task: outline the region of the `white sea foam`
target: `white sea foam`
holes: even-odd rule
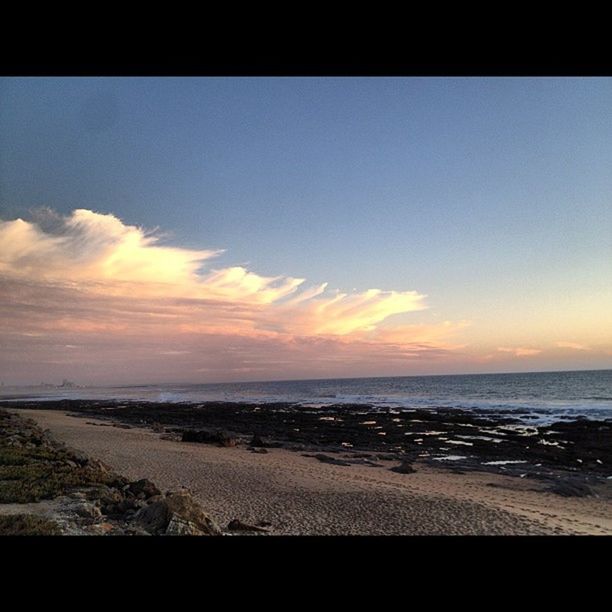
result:
[[[482,440],[491,442],[495,443],[499,443],[503,442],[503,440],[495,438],[488,436],[466,435],[463,435],[457,434],[457,437],[464,439],[473,440]]]
[[[550,442],[544,439],[542,439],[538,441],[538,444],[548,446],[555,446],[559,447],[561,446],[559,442],[558,441],[554,441]]]
[[[0,398],[19,400],[89,399],[150,402],[160,401],[172,403],[218,401],[255,403],[262,404],[278,402],[324,409],[332,403],[336,405],[351,404],[363,405],[365,415],[385,411],[393,415],[431,408],[474,410],[491,412],[493,419],[496,412],[503,411],[505,415],[519,417],[524,423],[523,435],[532,435],[533,426],[577,418],[602,419],[612,417],[612,369],[587,372],[564,372],[521,374],[405,377],[210,384],[166,384],[116,387],[85,387],[69,389],[45,385],[36,387],[0,387]]]
[[[447,456],[438,457],[434,457],[433,460],[440,461],[455,461],[464,459],[468,458],[466,456],[454,455],[445,455]]]

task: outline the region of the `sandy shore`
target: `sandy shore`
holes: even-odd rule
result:
[[[567,498],[536,490],[538,484],[531,481],[485,473],[458,474],[417,464],[415,474],[399,474],[389,470],[396,462],[381,462],[383,467],[329,465],[284,449],[271,449],[268,454],[255,454],[242,447],[229,448],[161,440],[159,435],[144,429],[124,429],[91,425],[96,420],[73,417],[59,411],[18,410],[19,414],[32,418],[63,442],[102,460],[130,479],[149,478],[165,491],[187,487],[216,521],[223,525],[235,518],[251,523],[269,521],[275,534],[410,534],[612,534],[612,503],[604,498]]]

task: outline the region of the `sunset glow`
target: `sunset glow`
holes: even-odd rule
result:
[[[346,83],[313,80],[203,81],[4,79],[2,93],[11,103],[0,119],[5,155],[0,175],[3,186],[0,214],[0,372],[5,384],[28,384],[67,377],[89,384],[190,381],[195,382],[597,368],[612,367],[612,267],[609,166],[610,81],[502,80],[357,80]],[[523,101],[521,91],[534,103],[521,111],[532,122],[527,127],[507,119]],[[94,109],[103,119],[82,123],[78,104]],[[138,110],[149,96],[160,117]],[[112,118],[107,111],[100,87],[114,100]],[[342,88],[354,86],[353,99]]]

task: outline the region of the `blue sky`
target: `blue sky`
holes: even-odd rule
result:
[[[522,320],[531,335],[557,304],[573,312],[577,330],[588,322],[575,319],[587,299],[601,328],[610,296],[612,260],[612,79],[602,78],[54,78],[0,79],[0,219],[27,218],[29,209],[44,206],[66,215],[79,208],[116,215],[126,224],[161,229],[169,243],[187,248],[225,249],[216,266],[243,265],[264,276],[289,275],[347,290],[414,290],[427,295],[428,310],[396,316],[405,321],[470,320],[473,343],[482,343],[507,320],[509,329],[517,331]],[[505,340],[523,345],[526,339],[519,333]],[[574,324],[559,318],[559,327]]]

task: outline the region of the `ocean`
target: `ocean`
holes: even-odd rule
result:
[[[0,399],[109,399],[160,402],[194,402],[217,401],[260,403],[286,402],[310,406],[322,406],[332,404],[361,404],[373,407],[405,409],[416,408],[447,408],[523,411],[540,416],[545,420],[555,417],[572,418],[583,416],[589,418],[612,418],[612,370],[589,371],[394,377],[204,384],[174,384],[107,387],[67,388],[17,387],[0,389]]]

